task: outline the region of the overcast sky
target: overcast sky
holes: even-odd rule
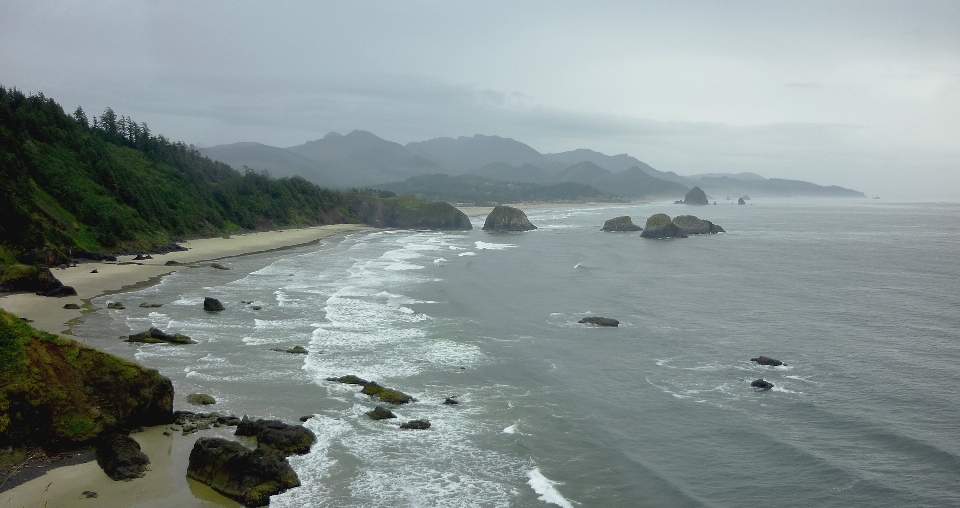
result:
[[[518,139],[545,153],[588,147],[609,154],[628,153],[661,170],[684,174],[743,171],[850,187],[887,198],[960,200],[960,2],[809,1],[707,2],[427,1],[181,2],[0,0],[0,85],[46,94],[71,112],[79,105],[92,115],[108,106],[175,140],[207,146],[246,140],[287,147],[334,133],[362,129],[400,144],[442,136],[498,135]]]

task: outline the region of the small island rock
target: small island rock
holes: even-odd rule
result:
[[[482,230],[489,231],[524,231],[538,229],[528,219],[524,212],[516,208],[500,205],[494,208],[487,217]]]
[[[762,379],[758,379],[751,382],[751,386],[763,390],[769,390],[775,387],[773,383]]]
[[[202,394],[198,393],[196,394],[191,394],[187,396],[187,402],[191,404],[198,405],[211,405],[216,403],[215,398],[207,394]]]
[[[760,356],[756,358],[751,358],[750,361],[755,362],[761,365],[772,366],[786,366],[786,364],[779,360],[764,356]]]
[[[695,186],[689,191],[688,191],[683,200],[682,203],[688,205],[709,205],[705,192],[697,186]]]
[[[366,413],[365,414],[374,420],[390,419],[397,418],[395,414],[390,410],[383,406],[377,405],[375,409]]]
[[[724,232],[723,228],[718,225],[713,224],[711,221],[700,219],[692,215],[683,215],[675,217],[671,222],[676,225],[687,235],[700,234],[714,234]]]
[[[205,297],[203,305],[205,311],[223,311],[224,307],[218,299],[210,297]]]
[[[598,326],[613,327],[618,327],[619,323],[617,319],[595,316],[589,316],[591,317],[586,317],[578,321],[578,323],[583,324],[590,324]]]
[[[738,198],[738,200],[737,204],[740,205],[745,205],[745,202],[743,198],[741,197],[742,198]]]
[[[673,223],[668,215],[664,214],[655,214],[647,219],[644,229],[640,236],[644,238],[685,238],[688,236],[680,227]]]
[[[642,228],[634,224],[630,216],[622,216],[607,220],[606,220],[602,228],[602,231],[615,232],[619,232],[640,231]]]
[[[157,328],[151,327],[149,330],[128,336],[126,342],[160,343],[187,344],[194,344],[195,342],[190,337],[180,334],[168,334]]]
[[[277,420],[266,420],[262,419],[252,420],[245,416],[237,426],[235,435],[255,437],[259,447],[268,447],[276,450],[285,455],[296,454],[300,455],[308,453],[313,444],[317,441],[316,435],[310,430],[301,425],[290,425]]]

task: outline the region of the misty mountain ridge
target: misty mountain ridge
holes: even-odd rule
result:
[[[610,156],[593,150],[581,149],[558,153],[542,154],[526,144],[510,138],[482,135],[436,138],[404,145],[386,140],[366,131],[355,130],[347,134],[330,133],[320,139],[285,148],[250,142],[230,144],[198,149],[202,154],[236,168],[266,169],[277,177],[298,175],[318,185],[337,188],[364,187],[388,187],[414,177],[439,174],[454,175],[473,175],[491,180],[542,185],[573,183],[592,187],[604,194],[628,198],[680,197],[693,186],[699,186],[714,200],[740,196],[767,197],[819,196],[828,197],[865,197],[860,192],[833,186],[823,186],[798,180],[768,179],[754,173],[706,173],[688,176],[658,170],[627,154]],[[422,184],[425,192],[436,192],[435,184],[425,185],[431,178],[415,180],[412,188]],[[453,189],[447,181],[440,188]],[[455,193],[462,196],[462,188]]]

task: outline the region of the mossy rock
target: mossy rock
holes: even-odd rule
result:
[[[215,398],[207,394],[202,394],[198,393],[196,394],[191,394],[187,396],[187,402],[191,404],[198,405],[211,405],[216,403]]]
[[[109,309],[118,310],[124,310],[125,306],[120,302],[111,302],[107,304],[107,308]]]
[[[377,405],[374,410],[364,413],[373,420],[392,419],[398,418],[392,411],[382,406]]]
[[[242,436],[255,437],[259,447],[267,447],[277,450],[285,455],[298,454],[302,455],[308,453],[313,444],[317,442],[316,434],[302,425],[291,425],[278,420],[250,419],[245,416],[237,426],[235,435]]]
[[[284,455],[274,449],[264,448],[250,450],[239,443],[219,438],[209,438],[201,437],[196,442],[191,452],[186,476],[207,485],[224,495],[251,507],[267,506],[271,496],[300,485],[299,479]]]
[[[523,211],[513,207],[499,205],[494,208],[487,217],[482,230],[489,231],[525,231],[538,229],[529,220]]]
[[[364,394],[378,397],[381,401],[393,404],[404,404],[415,400],[413,397],[394,389],[383,387],[374,382],[369,382],[360,392]]]
[[[654,214],[647,219],[643,232],[641,233],[641,237],[646,238],[686,238],[687,236],[680,228],[673,223],[668,215],[664,214]]]
[[[630,216],[621,216],[605,221],[601,231],[616,232],[640,231],[642,228],[634,224]]]
[[[50,291],[64,285],[52,274],[49,268],[45,268],[38,265],[31,265],[15,264],[0,269],[0,291],[20,291],[43,292]]]
[[[334,377],[326,378],[327,381],[340,382],[338,383],[366,386],[372,383],[355,375],[347,375],[339,377]]]
[[[77,343],[71,340],[33,329],[19,318],[0,309],[0,448],[11,443],[68,446],[89,441],[106,429],[164,424],[172,421],[173,389],[172,383],[156,371]]]

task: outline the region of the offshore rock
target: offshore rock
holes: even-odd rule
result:
[[[525,231],[537,229],[528,219],[524,212],[516,208],[502,205],[499,205],[494,208],[487,217],[482,229],[486,231]]]
[[[218,299],[210,297],[205,297],[203,305],[205,311],[223,311],[224,307]]]
[[[210,438],[202,437],[197,440],[190,454],[187,477],[208,485],[215,490],[250,507],[267,506],[271,496],[300,485],[299,479],[287,461],[285,456],[276,450],[265,448],[250,450],[239,443],[219,438]]]
[[[284,455],[296,454],[300,455],[308,453],[313,444],[317,441],[315,434],[301,425],[290,425],[277,420],[268,420],[260,419],[254,420],[244,417],[236,428],[235,435],[255,437],[259,447],[267,447],[278,451]]]
[[[349,384],[363,386],[367,386],[370,382],[357,376],[353,375],[346,375],[338,378],[336,377],[330,377],[325,379],[328,381],[337,382],[345,384]]]
[[[417,420],[412,420],[401,424],[400,427],[401,429],[420,430],[425,430],[431,427],[429,420],[425,419],[421,419]]]
[[[642,228],[634,224],[630,216],[621,216],[605,221],[601,231],[616,232],[640,231]]]
[[[390,419],[397,418],[395,414],[390,410],[382,406],[377,405],[375,409],[366,413],[365,414],[374,420]]]
[[[96,455],[97,463],[106,474],[114,480],[129,480],[144,476],[149,459],[141,450],[139,443],[128,435],[120,434],[111,434],[101,437],[97,446]]]
[[[377,396],[381,401],[393,404],[405,404],[416,400],[413,397],[396,390],[380,386],[375,382],[369,382],[361,391],[361,393],[372,396]]]
[[[644,229],[640,236],[644,238],[685,238],[688,236],[680,227],[673,223],[668,215],[664,214],[655,214],[647,219]]]
[[[751,382],[751,386],[763,390],[769,390],[775,387],[773,383],[762,379],[758,379]]]
[[[676,225],[687,235],[700,234],[713,234],[721,232],[725,232],[721,226],[713,224],[711,221],[701,219],[691,215],[683,215],[675,217],[671,222]]]
[[[583,324],[590,324],[599,326],[612,327],[618,327],[619,323],[617,319],[595,316],[589,316],[591,317],[586,317],[578,321],[578,323]]]
[[[194,405],[211,405],[216,403],[215,398],[207,394],[195,393],[197,394],[191,394],[187,396],[187,402]]]
[[[738,198],[738,205],[745,205],[745,201],[744,198],[740,197],[742,198]]]
[[[709,203],[703,190],[696,186],[689,191],[688,191],[683,200],[682,203],[688,205],[708,205]]]
[[[168,334],[157,328],[151,327],[149,330],[128,336],[125,342],[160,343],[187,344],[194,344],[195,342],[189,337],[178,333],[172,335]]]
[[[755,358],[751,358],[750,361],[755,362],[761,365],[772,366],[785,366],[788,365],[779,360],[764,356],[762,356]]]
[[[298,345],[288,349],[278,348],[271,348],[272,351],[288,353],[293,354],[308,354],[308,350],[303,347]]]

